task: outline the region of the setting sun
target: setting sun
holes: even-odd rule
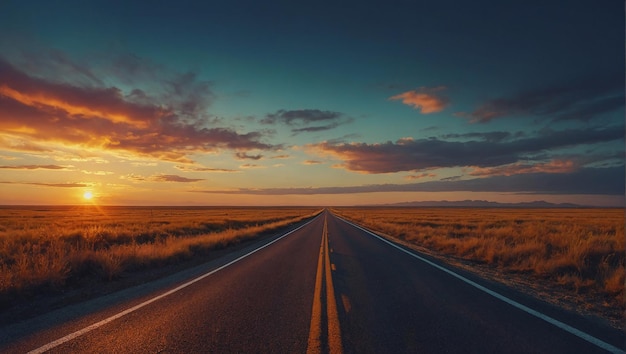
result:
[[[85,193],[84,191],[83,198],[86,200],[91,200],[93,197],[93,193],[90,191],[86,191]]]

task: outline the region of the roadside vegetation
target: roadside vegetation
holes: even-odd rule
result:
[[[623,209],[537,209],[407,208],[335,208],[333,212],[368,228],[422,248],[433,253],[462,260],[467,263],[495,268],[502,274],[514,274],[530,277],[532,282],[542,282],[549,285],[556,285],[567,291],[574,293],[586,303],[599,302],[601,307],[621,318],[625,304],[625,257],[626,241],[624,232],[625,216]]]
[[[102,281],[110,281],[130,272],[175,264],[197,257],[209,256],[212,252],[258,237],[315,215],[320,210],[313,208],[188,208],[111,207],[0,207],[0,300],[47,290],[57,290],[71,284],[79,284],[86,279]]]

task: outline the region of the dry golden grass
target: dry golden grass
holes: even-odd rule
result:
[[[581,294],[609,299],[607,306],[624,307],[625,261],[624,209],[502,209],[442,208],[438,209],[420,208],[335,208],[334,212],[369,228],[438,253],[492,266],[505,272],[526,274],[540,281],[555,283]]]
[[[126,272],[171,264],[194,257],[206,255],[212,251],[229,246],[312,216],[320,210],[313,208],[210,208],[88,207],[0,207],[0,296],[15,296],[31,291],[60,287],[71,281],[80,283],[80,279],[97,277],[102,280],[111,280]]]

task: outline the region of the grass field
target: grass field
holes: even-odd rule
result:
[[[273,208],[145,207],[128,207],[57,206],[53,207],[0,207],[0,298],[9,298],[29,293],[61,288],[69,283],[77,283],[86,278],[108,281],[114,279],[127,272],[163,266],[206,255],[213,251],[251,239],[314,215],[320,209],[312,208]]]
[[[587,301],[600,301],[608,311],[613,311],[621,318],[625,302],[625,215],[623,209],[503,209],[491,208],[483,209],[443,208],[439,209],[419,208],[334,208],[334,212],[371,229],[429,250],[437,254],[458,258],[497,269],[503,273],[527,275],[536,281],[559,286],[574,292]]]

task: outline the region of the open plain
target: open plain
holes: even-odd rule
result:
[[[310,217],[320,210],[315,208],[223,208],[201,207],[129,207],[65,206],[0,206],[0,289],[1,309],[11,305],[13,301],[47,293],[54,294],[69,288],[78,288],[97,283],[107,283],[126,276],[130,273],[161,268],[193,259],[205,259],[218,250],[261,236],[266,233]]]
[[[608,319],[617,327],[623,328],[625,267],[624,209],[569,209],[467,208],[373,208],[333,208],[333,212],[400,242],[501,282],[524,289],[534,295],[579,312],[591,314]]]
[[[436,258],[387,240],[326,210],[263,238],[255,239],[242,248],[235,247],[221,256],[158,280],[58,309],[34,318],[0,326],[0,351],[7,353],[74,353],[117,352],[121,353],[192,352],[358,353],[459,352],[556,353],[623,353],[624,332],[585,316],[547,304],[512,288],[440,261]]]

